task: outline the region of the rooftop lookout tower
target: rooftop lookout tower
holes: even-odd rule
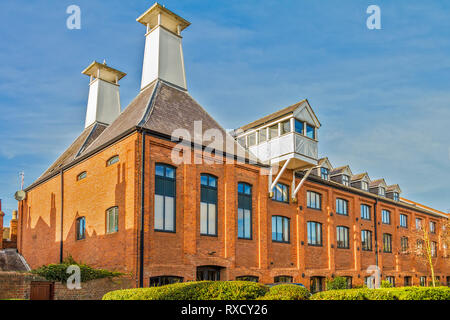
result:
[[[291,195],[294,201],[296,196],[302,185],[313,169],[318,166],[318,130],[321,125],[312,108],[306,99],[298,103],[255,121],[234,131],[234,135],[238,142],[258,159],[258,160],[271,166],[271,174],[269,174],[269,196],[272,196],[274,188],[277,184],[279,179],[286,169],[293,169],[293,186]],[[306,175],[299,185],[295,186],[295,173],[299,171],[307,171]],[[275,180],[273,176],[276,175]]]

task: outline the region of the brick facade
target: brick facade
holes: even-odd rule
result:
[[[411,276],[413,285],[418,285],[421,276],[431,277],[427,267],[416,260],[415,254],[400,254],[400,239],[402,235],[408,236],[410,247],[416,245],[415,218],[420,217],[424,222],[435,221],[438,226],[432,240],[438,242],[438,253],[435,259],[436,274],[445,280],[450,274],[450,262],[446,256],[439,236],[443,218],[387,199],[375,201],[376,196],[369,196],[355,189],[321,182],[319,178],[309,178],[298,193],[297,202],[283,203],[276,202],[268,198],[268,177],[261,174],[261,167],[247,164],[186,164],[178,165],[171,163],[172,142],[146,135],[144,193],[144,286],[148,286],[150,277],[161,276],[183,276],[184,281],[195,280],[198,266],[222,266],[221,279],[232,280],[239,276],[258,276],[261,283],[273,283],[276,276],[292,276],[295,282],[310,286],[310,277],[330,277],[337,275],[352,277],[353,285],[363,285],[367,267],[378,263],[384,277],[395,276],[397,285],[402,285],[405,276]],[[27,191],[27,199],[19,204],[19,250],[32,268],[60,261],[61,229],[63,232],[63,256],[71,255],[77,260],[94,266],[133,274],[137,287],[139,275],[139,230],[141,214],[141,155],[142,133],[135,133],[64,171],[62,180],[60,174]],[[171,164],[176,167],[176,233],[154,232],[155,163]],[[218,177],[218,237],[200,236],[200,176],[204,172]],[[252,240],[242,240],[237,238],[237,182],[245,182],[252,185]],[[290,219],[290,243],[272,242],[271,215],[280,215]],[[308,245],[306,225],[308,221],[321,222],[324,245],[316,247]],[[119,232],[106,235],[106,209],[119,206]],[[338,249],[336,243],[336,226],[347,226],[350,230],[350,249]],[[306,191],[314,191],[322,195],[322,210],[307,209]],[[361,251],[361,230],[371,230],[376,241],[372,240],[373,251]],[[75,235],[75,222],[78,217],[86,217],[86,239],[77,241]],[[349,216],[336,215],[336,198],[346,199],[349,204]],[[360,204],[368,204],[372,209],[371,221],[360,220]],[[383,233],[392,234],[392,253],[383,253]],[[383,209],[391,211],[391,225],[381,224],[381,213]],[[292,186],[292,171],[287,170],[279,182]],[[399,227],[399,214],[408,215],[408,229]],[[120,163],[106,167],[106,160],[119,154]],[[78,174],[87,170],[87,178],[77,182]],[[201,156],[198,151],[192,155],[191,161]],[[61,218],[61,203],[64,209]],[[376,204],[376,217],[373,211]]]

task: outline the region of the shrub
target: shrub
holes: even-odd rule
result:
[[[434,288],[430,287],[404,287],[400,288],[363,289],[333,290],[317,293],[310,298],[313,300],[450,300],[450,288],[446,287],[438,287]]]
[[[381,283],[381,288],[391,288],[393,287],[391,283],[389,281],[385,280],[384,279]]]
[[[265,296],[258,298],[258,300],[308,300],[311,295],[309,291],[305,288],[297,285],[287,284],[277,285],[271,288]]]
[[[222,282],[205,281],[201,282],[194,282],[180,283],[159,287],[135,289],[121,290],[107,293],[102,300],[253,300],[266,294],[268,290],[264,285],[253,282],[237,281]]]
[[[338,276],[333,279],[331,279],[327,280],[327,290],[343,290],[348,289],[347,279],[343,277]]]
[[[53,281],[66,283],[68,278],[72,275],[67,273],[67,269],[74,264],[80,268],[81,276],[81,282],[85,282],[97,279],[116,277],[124,274],[118,272],[114,272],[106,270],[100,269],[95,269],[87,265],[78,263],[71,257],[69,257],[60,264],[52,264],[44,266],[32,271],[32,273],[40,276],[50,281]]]

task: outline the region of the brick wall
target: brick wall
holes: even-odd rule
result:
[[[116,278],[111,278],[99,279],[80,284],[83,289],[77,290],[69,290],[65,284],[61,283],[55,283],[54,300],[101,300],[104,294],[114,290],[128,289],[134,287],[134,281],[128,277],[120,277]],[[0,300],[11,299],[30,299],[30,284],[34,281],[47,281],[43,278],[32,274],[9,272],[0,272]]]

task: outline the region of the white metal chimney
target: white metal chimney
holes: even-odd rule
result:
[[[109,125],[120,115],[121,111],[119,88],[119,80],[126,76],[126,74],[110,67],[104,63],[102,64],[95,61],[81,73],[90,76],[90,85],[89,94],[86,117],[85,128],[97,122]]]
[[[157,79],[163,80],[181,88],[187,90],[183,53],[181,32],[189,26],[189,22],[157,3],[155,3],[152,7],[136,20],[147,27],[146,40],[143,67],[141,90]]]

